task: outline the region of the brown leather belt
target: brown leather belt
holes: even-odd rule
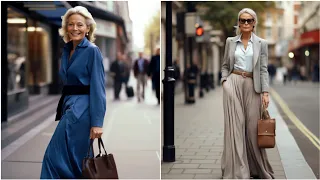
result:
[[[249,72],[247,72],[239,70],[233,70],[232,73],[239,75],[240,75],[245,78],[246,77],[254,78],[253,77],[253,73]]]

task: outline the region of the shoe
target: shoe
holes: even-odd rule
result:
[[[250,179],[262,179],[257,175],[252,175],[251,174]]]

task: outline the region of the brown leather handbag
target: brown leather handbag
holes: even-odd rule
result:
[[[262,119],[258,120],[258,137],[257,139],[259,148],[274,148],[275,146],[275,135],[276,137],[275,130],[276,126],[275,122],[275,118],[271,119],[269,114],[266,108],[263,107],[262,109],[262,113],[261,118]]]
[[[91,140],[90,143],[89,149],[86,157],[84,158],[82,166],[82,178],[89,179],[118,179],[118,176],[116,164],[114,158],[112,154],[107,154],[103,142],[101,138],[98,138],[98,140],[99,154],[95,157],[94,158],[93,145],[93,141],[95,140]],[[101,146],[102,146],[106,154],[102,155],[101,152]],[[90,152],[92,152],[93,157],[90,157]]]

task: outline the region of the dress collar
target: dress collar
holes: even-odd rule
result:
[[[77,46],[80,47],[87,47],[89,45],[89,41],[85,36]],[[68,49],[72,49],[73,47],[73,43],[74,42],[70,41],[69,42],[65,44],[64,48]]]

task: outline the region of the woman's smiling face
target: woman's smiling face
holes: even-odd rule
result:
[[[89,31],[89,27],[86,25],[86,21],[85,17],[79,14],[72,14],[68,19],[67,28],[67,32],[70,39],[70,40],[77,41],[81,41]]]

